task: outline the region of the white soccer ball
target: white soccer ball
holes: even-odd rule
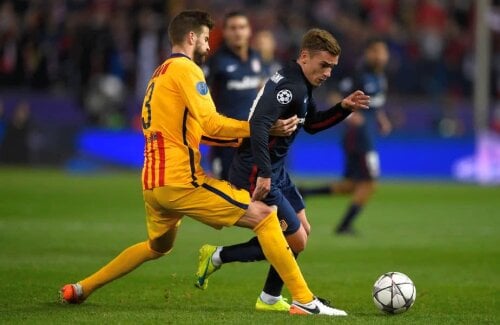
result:
[[[416,289],[411,279],[405,274],[398,272],[388,272],[379,277],[376,281],[373,288],[373,300],[378,309],[390,314],[397,314],[405,312],[412,306],[415,301],[416,295]]]

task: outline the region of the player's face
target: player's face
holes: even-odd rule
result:
[[[194,56],[193,58],[194,62],[200,65],[204,63],[210,49],[209,44],[209,28],[203,25],[201,33],[197,36],[197,38],[195,44]]]
[[[389,52],[386,44],[382,42],[378,42],[373,44],[367,49],[365,54],[366,60],[371,66],[377,70],[383,70],[387,64],[389,59]]]
[[[223,31],[225,40],[228,46],[232,48],[238,48],[248,46],[251,35],[251,30],[249,22],[247,17],[241,16],[235,16],[228,19],[225,26]]]
[[[299,63],[301,64],[303,72],[308,81],[314,86],[317,87],[326,81],[331,75],[334,66],[338,64],[339,56],[335,56],[326,51],[320,51],[314,52],[306,51],[302,51],[299,59]]]

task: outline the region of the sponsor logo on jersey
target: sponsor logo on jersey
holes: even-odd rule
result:
[[[281,229],[283,232],[287,230],[288,226],[288,225],[284,219],[282,219],[278,222],[280,222],[280,225]]]
[[[237,70],[238,66],[237,64],[229,64],[231,65],[227,65],[226,68],[226,72],[231,73]]]
[[[253,72],[258,73],[261,71],[261,64],[259,60],[257,59],[253,59],[251,62],[251,67]]]
[[[202,81],[201,81],[196,84],[196,88],[199,94],[204,95],[206,95],[208,92],[208,87],[206,83]]]
[[[293,97],[292,92],[288,89],[281,89],[277,94],[277,100],[279,103],[284,105],[290,103]]]
[[[227,89],[230,90],[242,90],[255,89],[259,88],[259,87],[261,83],[261,78],[258,76],[246,76],[239,80],[229,80],[227,83]]]

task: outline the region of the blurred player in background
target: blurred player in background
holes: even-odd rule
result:
[[[10,120],[6,123],[4,131],[0,129],[0,163],[11,164],[26,164],[30,162],[29,138],[33,128],[31,118],[31,109],[30,104],[26,101],[22,101],[17,104]],[[3,117],[1,116],[3,108],[0,105],[0,119]]]
[[[202,63],[209,50],[209,31],[213,26],[213,21],[205,11],[184,11],[173,18],[169,26],[169,38],[172,45],[172,55],[156,69],[148,85],[142,110],[142,124],[145,141],[145,157],[142,178],[148,235],[148,240],[132,245],[94,274],[74,284],[66,284],[60,291],[62,302],[81,303],[100,287],[127,274],[145,262],[159,258],[171,251],[183,216],[186,215],[217,229],[234,225],[252,229],[256,234],[266,257],[283,278],[294,299],[295,313],[306,314],[345,315],[345,312],[329,307],[313,295],[309,289],[281,231],[275,210],[259,201],[251,201],[248,191],[235,188],[228,182],[208,177],[201,167],[199,146],[202,141],[234,143],[232,137],[249,137],[249,122],[225,117],[217,113],[201,69],[197,64]]]
[[[386,43],[380,39],[373,39],[368,42],[364,52],[364,58],[363,63],[354,79],[348,78],[341,81],[340,90],[344,93],[348,93],[354,89],[361,89],[371,97],[370,109],[353,113],[347,120],[342,142],[345,158],[344,179],[339,182],[317,188],[300,188],[301,194],[305,197],[318,194],[351,195],[351,202],[341,221],[334,230],[338,234],[354,234],[353,222],[375,191],[377,177],[379,176],[379,157],[375,147],[375,141],[377,129],[377,124],[381,134],[386,135],[391,132],[392,126],[383,108],[386,101],[387,85],[385,69],[389,59],[389,52]]]
[[[306,132],[313,134],[333,126],[345,119],[353,110],[368,109],[369,97],[361,91],[354,92],[326,111],[317,111],[312,90],[325,82],[331,76],[333,68],[339,63],[340,47],[337,41],[328,31],[313,28],[304,35],[299,57],[269,79],[256,97],[250,115],[251,138],[244,140],[230,168],[229,179],[236,186],[249,190],[254,200],[277,206],[280,225],[295,256],[305,248],[310,228],[306,215],[303,201],[295,186],[291,180],[285,167],[286,156],[299,131],[303,127]],[[250,241],[236,245],[220,247],[205,244],[200,250],[200,254],[196,286],[202,289],[207,287],[208,277],[224,263],[237,262],[250,262],[265,259],[259,240],[254,237]],[[267,311],[293,311],[298,307],[294,304],[290,305],[281,297],[283,282],[275,269],[271,266],[264,288],[256,302],[256,309]],[[270,127],[279,119],[287,118],[296,114],[299,119],[299,128],[288,137],[277,137],[269,136]]]
[[[205,71],[214,102],[219,113],[238,120],[248,120],[250,109],[252,103],[264,81],[265,75],[260,56],[257,52],[250,48],[251,26],[248,18],[243,12],[233,11],[225,14],[223,25],[223,31],[224,43],[221,47],[208,61]],[[216,178],[228,180],[229,166],[237,149],[229,147],[212,147],[210,156],[212,172]]]
[[[253,47],[261,55],[263,67],[266,75],[270,77],[280,70],[282,66],[275,58],[276,45],[276,41],[273,34],[271,30],[261,30],[255,34],[253,41]]]

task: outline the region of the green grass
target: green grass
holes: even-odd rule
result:
[[[208,290],[203,292],[193,287],[198,248],[204,243],[229,244],[248,239],[252,235],[248,230],[231,228],[217,231],[186,218],[180,231],[174,251],[167,257],[146,264],[126,277],[99,290],[82,305],[73,306],[57,304],[57,290],[62,284],[78,280],[92,273],[126,247],[146,237],[139,173],[116,173],[87,176],[68,175],[60,171],[1,168],[0,173],[0,323],[183,323],[286,324],[313,323],[396,324],[471,324],[500,322],[500,188],[444,183],[382,183],[376,195],[357,223],[360,237],[332,237],[332,226],[338,221],[348,201],[344,198],[319,197],[308,200],[308,215],[313,229],[307,250],[298,259],[310,286],[316,294],[334,300],[336,305],[348,311],[350,315],[344,319],[321,317],[292,317],[286,314],[254,312],[253,307],[268,268],[265,262],[227,265],[212,277]],[[386,316],[375,308],[371,299],[372,284],[379,275],[388,271],[400,271],[409,275],[417,286],[417,300],[411,310],[399,316]]]

